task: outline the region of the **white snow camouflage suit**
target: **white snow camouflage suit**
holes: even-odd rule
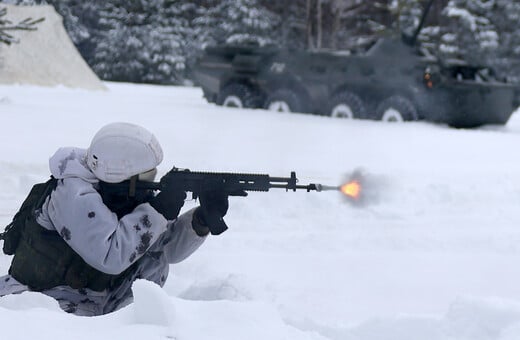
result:
[[[131,285],[136,278],[146,279],[163,286],[169,273],[169,264],[177,263],[189,257],[206,239],[197,235],[191,226],[193,210],[186,212],[173,221],[168,221],[148,203],[139,204],[132,212],[119,219],[103,202],[100,194],[95,190],[98,180],[89,169],[85,161],[86,149],[68,147],[59,149],[49,160],[51,173],[58,181],[58,185],[43,205],[41,214],[37,217],[37,221],[43,228],[59,232],[67,244],[91,266],[100,271],[109,274],[118,274],[140,259],[139,265],[130,278],[123,281],[120,286],[99,292],[88,289],[74,289],[68,286],[60,286],[41,292],[56,299],[64,310],[78,315],[93,316],[109,313],[129,304],[132,300]],[[22,284],[9,275],[0,278],[0,296],[27,291],[28,287]],[[145,232],[149,233],[144,239],[151,239],[143,253],[142,234]]]

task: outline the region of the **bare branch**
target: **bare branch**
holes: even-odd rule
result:
[[[13,24],[11,21],[4,18],[7,13],[7,8],[2,8],[0,11],[0,43],[3,43],[9,45],[13,43],[17,43],[19,40],[12,35],[6,32],[7,31],[22,30],[33,31],[37,29],[36,25],[41,22],[45,20],[45,18],[32,19],[30,17],[23,20],[16,24]]]

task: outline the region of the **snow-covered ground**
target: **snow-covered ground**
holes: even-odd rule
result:
[[[520,140],[520,116],[516,113],[505,127],[490,127],[472,130],[458,130],[426,123],[387,124],[378,122],[341,120],[300,114],[281,114],[259,110],[242,110],[217,107],[204,101],[200,89],[107,83],[108,91],[91,92],[58,87],[0,86],[0,227],[7,224],[32,185],[48,178],[47,159],[60,146],[87,146],[94,133],[104,124],[115,121],[128,121],[143,125],[155,133],[165,150],[165,159],[160,169],[163,174],[174,165],[195,170],[266,173],[276,176],[288,176],[294,169],[302,183],[339,184],[355,170],[363,173],[366,197],[362,204],[351,205],[335,192],[286,192],[252,193],[246,198],[232,198],[227,219],[230,230],[218,237],[211,237],[198,252],[184,262],[171,268],[171,275],[163,289],[142,280],[134,285],[135,303],[113,314],[92,318],[78,317],[61,312],[53,300],[35,292],[0,298],[1,339],[73,339],[282,340],[361,340],[520,339],[520,162],[517,151]],[[0,273],[6,273],[11,258],[0,255]],[[188,200],[185,210],[197,204]]]

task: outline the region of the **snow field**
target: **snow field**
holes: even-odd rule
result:
[[[359,204],[349,204],[337,192],[286,192],[282,190],[251,194],[246,198],[231,198],[231,207],[226,220],[231,229],[220,237],[211,237],[201,249],[186,261],[171,267],[171,274],[163,290],[147,282],[135,283],[136,303],[108,316],[81,319],[61,312],[53,300],[34,293],[0,298],[0,315],[5,321],[6,332],[21,339],[38,338],[60,339],[72,334],[79,338],[116,339],[168,338],[183,339],[400,339],[518,339],[520,335],[520,211],[520,163],[516,159],[516,147],[520,139],[520,119],[516,113],[506,127],[490,127],[474,130],[457,130],[425,123],[385,124],[378,122],[341,120],[315,116],[222,108],[204,102],[200,89],[107,83],[107,92],[21,86],[0,86],[3,129],[0,140],[0,226],[8,223],[32,185],[48,178],[47,159],[60,146],[87,146],[95,132],[104,124],[115,121],[127,121],[143,125],[156,134],[166,154],[159,173],[163,174],[174,165],[202,171],[254,172],[286,177],[294,170],[302,183],[338,184],[355,171],[362,172],[366,199]],[[35,323],[20,336],[19,327],[29,318]],[[2,273],[8,270],[9,257],[0,257]],[[185,209],[193,207],[197,202],[187,201]]]

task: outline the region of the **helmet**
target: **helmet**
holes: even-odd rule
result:
[[[143,127],[128,123],[119,122],[109,124],[101,128],[96,134],[92,140],[90,146],[87,151],[87,165],[99,180],[110,183],[117,183],[126,180],[135,175],[150,171],[160,164],[163,158],[163,154],[162,149],[155,136]]]

